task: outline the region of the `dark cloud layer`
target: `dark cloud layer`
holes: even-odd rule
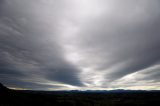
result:
[[[26,80],[26,82],[21,82],[22,77],[21,76],[21,72],[27,78],[24,80],[31,79],[37,77],[37,73],[42,79],[46,78],[45,79],[53,81],[59,81],[57,82],[73,85],[78,85],[78,86],[82,85],[77,76],[78,70],[77,68],[69,63],[64,59],[62,47],[59,45],[59,41],[57,41],[56,28],[51,29],[47,29],[48,25],[43,23],[43,18],[43,14],[39,11],[35,9],[46,9],[44,8],[40,8],[41,3],[37,3],[34,1],[32,2],[31,0],[27,1],[12,0],[12,1],[7,0],[3,2],[2,3],[0,19],[0,56],[1,60],[0,65],[1,69],[0,73],[1,79],[0,77],[1,82],[6,83],[5,79],[6,80],[9,80],[15,77],[20,79],[16,81],[11,83],[13,85],[18,83],[21,83],[18,87],[32,86],[34,88],[33,84],[32,83],[28,84]],[[47,37],[49,36],[54,36],[51,38]],[[38,22],[42,20],[42,23]],[[32,9],[35,8],[33,12]],[[35,15],[33,14],[37,14],[37,16]],[[52,30],[52,32],[49,31]],[[55,22],[56,24],[56,19]]]
[[[147,87],[152,85],[154,88],[159,89],[159,79],[160,45],[160,13],[159,8],[160,4],[159,0],[149,1],[151,0],[124,0],[120,1],[112,0],[70,0],[67,2],[63,0],[18,0],[1,0],[0,3],[0,81],[8,85],[15,85],[15,87],[23,88],[36,89],[42,88],[47,89],[53,87],[57,88],[61,86],[76,86],[80,89],[94,89],[105,88],[128,87],[136,89],[136,86],[144,85],[142,89],[148,89]],[[134,80],[128,83],[127,79]],[[132,84],[135,82],[140,81],[139,83]],[[52,86],[53,84],[57,84],[57,86]],[[148,80],[151,83],[147,84]]]
[[[159,1],[145,1],[141,0],[141,2],[136,1],[124,3],[123,1],[115,1],[119,4],[112,4],[116,6],[111,13],[107,13],[92,20],[89,20],[88,24],[80,31],[80,35],[85,37],[81,37],[79,43],[75,43],[79,47],[84,49],[79,53],[83,52],[85,57],[89,59],[95,58],[93,59],[98,61],[87,61],[90,66],[88,67],[93,67],[93,70],[97,71],[106,71],[106,75],[105,79],[112,81],[120,78],[131,73],[136,72],[154,65],[159,64],[160,58],[160,35],[159,37],[160,31],[159,32],[160,25],[159,21],[160,17],[160,12],[158,8],[160,4]],[[103,82],[107,84],[109,82]]]

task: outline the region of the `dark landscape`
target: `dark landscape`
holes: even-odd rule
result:
[[[39,91],[19,90],[11,90],[0,84],[0,106],[147,106],[159,106],[160,104],[160,91],[141,91],[121,90],[101,91]]]

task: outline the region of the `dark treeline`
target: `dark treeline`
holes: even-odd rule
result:
[[[126,91],[122,90],[110,91],[52,91],[24,91],[10,90],[5,87],[2,85],[1,84],[0,91],[0,106],[160,106],[160,91]]]

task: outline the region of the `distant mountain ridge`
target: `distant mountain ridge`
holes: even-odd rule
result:
[[[116,89],[114,90],[82,90],[84,91],[80,90],[68,90],[70,91],[66,90],[54,91],[43,91],[29,90],[24,90],[22,91],[35,92],[84,92],[93,93],[91,92],[95,93],[93,92],[98,93],[106,93],[104,92],[108,93],[109,92],[113,93],[116,92],[114,93],[118,92],[116,93],[120,92],[124,93],[122,92],[160,92],[160,90],[130,90],[120,89]],[[1,83],[0,84],[0,91],[9,90],[9,88],[8,88]]]

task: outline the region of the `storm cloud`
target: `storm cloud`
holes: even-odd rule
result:
[[[118,88],[129,89],[160,89],[159,78],[160,73],[159,69],[160,65],[160,13],[159,8],[160,4],[160,0],[122,0],[120,1],[114,0],[40,0],[2,0],[0,3],[0,81],[10,87],[29,89],[68,89],[114,89]]]

